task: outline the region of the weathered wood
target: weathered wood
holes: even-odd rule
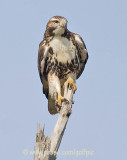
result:
[[[71,115],[71,111],[73,99],[73,93],[74,93],[72,85],[69,85],[66,81],[65,86],[64,92],[64,96],[66,100],[66,101],[63,102],[62,105],[58,118],[58,119],[55,126],[51,137],[45,137],[44,132],[44,128],[42,132],[42,130],[40,130],[40,126],[38,123],[38,132],[36,136],[35,152],[34,156],[34,160],[55,160],[56,158],[57,152],[61,142],[66,126],[70,115]]]

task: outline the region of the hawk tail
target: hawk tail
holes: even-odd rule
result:
[[[52,99],[51,96],[48,96],[48,110],[50,113],[51,114],[57,114],[58,112],[55,106],[55,101],[57,100]]]

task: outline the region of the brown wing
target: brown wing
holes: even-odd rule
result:
[[[46,41],[44,40],[40,43],[39,47],[38,56],[38,69],[41,81],[43,85],[43,92],[46,96],[48,99],[48,83],[45,76],[43,75],[45,63],[45,59],[47,55],[48,51],[48,47],[46,45]]]
[[[81,37],[77,34],[74,34],[73,32],[74,42],[75,44],[78,52],[78,56],[80,65],[80,68],[77,73],[77,80],[79,78],[83,71],[85,67],[85,65],[88,59],[88,54],[85,43],[84,42]]]

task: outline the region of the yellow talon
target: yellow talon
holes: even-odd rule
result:
[[[61,96],[61,93],[58,93],[58,99],[55,101],[59,104],[57,105],[61,105],[63,100],[64,100],[64,97]]]
[[[77,89],[76,85],[74,81],[70,76],[67,80],[68,83],[73,85],[73,88],[75,92]]]

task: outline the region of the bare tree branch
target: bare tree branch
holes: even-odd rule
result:
[[[63,102],[62,105],[58,118],[58,119],[55,126],[51,137],[46,137],[44,134],[44,128],[42,132],[42,130],[40,130],[40,126],[38,123],[38,131],[36,137],[35,149],[33,150],[35,151],[34,156],[34,160],[55,160],[56,158],[57,152],[59,148],[64,132],[70,115],[71,115],[72,104],[73,100],[73,93],[74,93],[72,85],[68,84],[68,82],[65,83],[64,98],[67,100]]]

